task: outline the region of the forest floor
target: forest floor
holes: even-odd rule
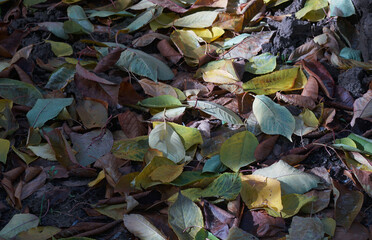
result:
[[[99,1],[75,0],[18,0],[0,2],[0,202],[0,239],[120,239],[277,239],[285,237],[292,239],[372,239],[372,8],[372,2],[367,0],[324,1],[304,0],[230,1],[184,0]]]

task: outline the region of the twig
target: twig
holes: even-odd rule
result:
[[[81,233],[73,236],[74,237],[86,237],[94,235],[97,235],[106,231],[112,228],[116,225],[123,222],[123,220],[116,220],[116,221],[109,223],[101,227],[97,228],[96,229]]]

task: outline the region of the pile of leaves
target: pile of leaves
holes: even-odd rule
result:
[[[240,1],[214,0],[120,0],[114,1],[54,0],[2,0],[0,31],[0,203],[0,239],[135,239],[237,239],[279,238],[284,239],[368,239],[371,233],[372,161],[372,83],[369,74],[372,68],[371,56],[357,49],[356,41],[363,41],[355,26],[364,15],[356,10],[351,0],[336,1],[332,0],[252,0]]]

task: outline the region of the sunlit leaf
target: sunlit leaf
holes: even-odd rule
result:
[[[174,22],[174,26],[180,27],[195,28],[203,28],[210,27],[217,17],[218,16],[218,12],[210,11],[200,11],[175,20]]]
[[[329,1],[330,7],[330,16],[348,17],[354,14],[355,14],[355,9],[353,4],[351,0],[331,0]]]
[[[302,207],[309,203],[316,200],[316,197],[309,197],[304,195],[298,194],[289,194],[282,196],[282,202],[283,208],[280,212],[276,212],[274,209],[266,208],[268,214],[274,217],[278,217],[287,218],[291,217],[295,215],[300,211]]]
[[[328,5],[328,1],[326,0],[307,0],[305,4],[304,8],[303,8],[297,12],[296,12],[295,16],[299,19],[304,18],[310,21],[318,21],[324,18],[326,14],[325,13],[323,9],[327,7]]]
[[[256,74],[265,74],[273,71],[276,67],[276,56],[272,55],[269,53],[264,53],[253,57],[247,62],[245,66],[245,70],[251,73]]]

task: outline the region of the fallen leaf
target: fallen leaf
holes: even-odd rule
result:
[[[289,235],[287,235],[288,238],[295,239],[321,239],[325,236],[324,235],[323,225],[320,219],[316,217],[312,218],[306,218],[295,216],[292,220],[291,226],[288,231],[289,231]]]
[[[143,240],[164,240],[167,238],[150,222],[149,222],[146,218],[139,214],[125,214],[123,219],[125,227],[133,234]]]
[[[37,227],[39,222],[39,218],[36,216],[32,214],[15,214],[0,232],[0,237],[7,239],[11,239],[21,232],[26,231],[27,231],[32,228]]]
[[[372,91],[370,88],[363,96],[355,100],[354,105],[353,103],[354,111],[353,117],[350,124],[353,126],[355,125],[355,120],[358,118],[367,118],[372,117]]]

